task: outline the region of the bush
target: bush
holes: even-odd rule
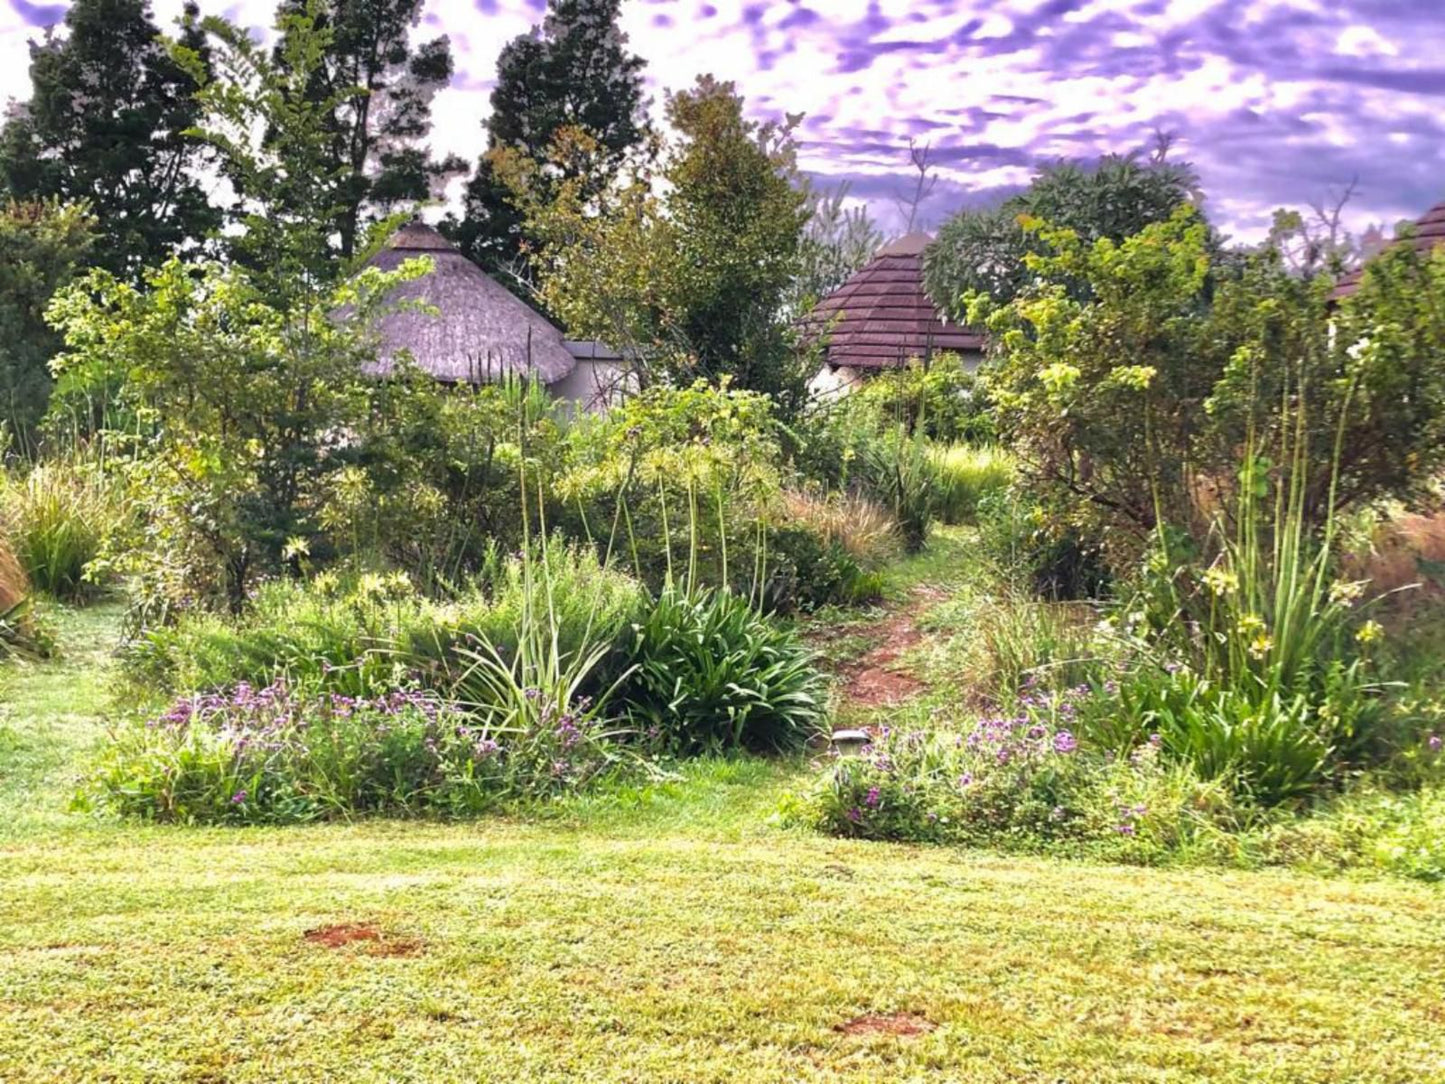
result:
[[[1057,846],[1072,851],[1096,851],[1118,860],[1156,861],[1208,834],[1211,822],[1229,817],[1228,793],[1201,782],[1187,770],[1168,766],[1148,742],[1125,758],[1110,758],[1082,747],[1070,729],[1068,704],[1039,697],[1030,699],[1016,715],[986,718],[963,732],[885,729],[858,756],[839,759],[808,803],[815,825],[837,834],[876,839],[972,843],[1030,852]]]
[[[542,580],[527,580],[520,557],[494,557],[484,578],[445,602],[422,597],[404,575],[319,576],[308,585],[284,580],[262,586],[247,613],[233,620],[200,611],[184,615],[175,624],[147,630],[123,652],[124,665],[134,683],[168,693],[217,690],[243,682],[259,687],[284,677],[296,684],[369,697],[388,691],[399,682],[417,684],[448,696],[474,661],[461,655],[484,641],[506,659],[515,657],[528,604],[553,615],[560,650],[574,655],[590,642],[616,640],[641,611],[644,595],[638,583],[621,572],[600,569],[596,557],[585,548],[551,545],[546,558],[551,601]]]
[[[858,605],[880,599],[883,589],[883,573],[865,571],[839,540],[828,540],[804,526],[782,526],[769,530],[762,598],[763,609],[773,613],[787,613],[793,610],[811,611],[826,605]]]
[[[788,630],[759,614],[742,598],[727,591],[706,591],[691,596],[669,589],[632,629],[628,657],[635,668],[618,691],[617,708],[639,730],[680,756],[733,750],[778,751],[798,749],[819,733],[825,713],[825,685],[812,653]]]
[[[126,520],[123,498],[115,485],[96,466],[79,459],[39,464],[19,479],[6,478],[0,493],[0,514],[32,583],[39,589],[66,601],[77,601],[94,593],[97,585],[86,572],[101,553],[103,544]]]
[[[944,353],[937,356],[926,366],[916,359],[902,368],[882,371],[873,376],[856,394],[860,407],[870,412],[885,425],[900,422],[909,434],[947,442],[993,440],[995,433],[991,407],[982,389],[957,355]]]
[[[756,595],[761,533],[771,521],[780,487],[778,428],[767,396],[699,383],[685,388],[649,387],[603,417],[580,421],[569,435],[567,466],[553,486],[559,517],[565,515],[573,537],[585,536],[656,592],[672,581],[699,588],[741,583]]]
[[[80,805],[152,820],[191,823],[293,823],[370,814],[474,813],[510,800],[548,796],[581,785],[616,761],[615,753],[595,718],[561,719],[543,714],[527,726],[498,726],[449,709],[424,693],[397,691],[367,700],[334,693],[306,694],[280,682],[259,690],[243,684],[225,692],[181,700],[161,717],[118,730],[80,796]]]
[[[947,524],[972,523],[976,518],[981,500],[1007,489],[1014,477],[1013,458],[1006,452],[990,446],[946,445],[930,447],[929,452],[935,474],[934,510],[938,519]]]
[[[1017,489],[1012,487],[981,494],[975,510],[980,530],[980,547],[1002,580],[1024,587],[1037,596],[1055,600],[1097,599],[1106,596],[1112,581],[1100,547],[1085,541],[1079,533],[1049,517],[1043,508]]]

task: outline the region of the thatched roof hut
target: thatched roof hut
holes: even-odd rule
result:
[[[432,272],[399,287],[390,298],[395,301],[420,301],[438,310],[436,314],[405,308],[386,314],[380,322],[381,350],[375,372],[382,376],[390,370],[395,353],[409,350],[418,366],[439,380],[451,383],[490,383],[509,375],[532,374],[549,386],[567,378],[578,365],[559,330],[481,270],[432,227],[416,220],[398,230],[387,247],[373,257],[370,264],[391,271],[408,258],[430,257],[434,264]]]
[[[1413,233],[1408,242],[1418,251],[1427,252],[1436,246],[1445,244],[1445,201],[1433,207],[1414,223]],[[1331,292],[1331,300],[1338,301],[1357,292],[1363,273],[1363,265],[1344,274]]]
[[[946,322],[925,291],[922,256],[932,237],[916,232],[878,249],[875,258],[819,303],[810,315],[809,324],[820,329],[830,326],[823,359],[830,368],[877,369],[902,367],[913,359],[927,360],[933,355],[946,350],[976,361],[984,349],[984,335],[974,329]]]

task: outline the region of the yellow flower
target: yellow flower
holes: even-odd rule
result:
[[[1349,607],[1360,598],[1368,581],[1337,581],[1330,587],[1329,598],[1331,603],[1345,607]]]
[[[1373,620],[1369,620],[1359,628],[1355,636],[1356,641],[1362,645],[1368,645],[1381,639],[1383,635],[1383,628],[1379,623]]]
[[[1211,567],[1203,573],[1202,579],[1205,586],[1216,596],[1222,596],[1230,594],[1237,590],[1239,586],[1238,574],[1229,569],[1217,565]]]
[[[1256,634],[1262,634],[1266,628],[1264,620],[1256,614],[1246,614],[1237,622],[1236,631],[1243,636],[1250,636]]]
[[[1253,640],[1249,646],[1249,654],[1256,659],[1261,659],[1265,657],[1273,646],[1272,638],[1266,632],[1260,632]]]

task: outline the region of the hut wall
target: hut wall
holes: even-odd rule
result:
[[[636,373],[625,360],[613,358],[580,358],[572,372],[557,382],[548,385],[549,391],[557,398],[570,401],[581,411],[589,413],[603,413],[637,387]]]

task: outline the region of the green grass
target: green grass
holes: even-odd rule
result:
[[[104,647],[115,616],[101,611],[64,619],[65,660],[9,675],[7,739],[0,751],[0,1081],[603,1081],[1401,1081],[1445,1080],[1445,1016],[1438,990],[1445,963],[1440,890],[1401,882],[1321,879],[1283,873],[1142,870],[830,839],[776,827],[768,816],[808,770],[801,763],[702,761],[677,782],[572,800],[533,818],[454,825],[380,822],[287,829],[193,830],[90,822],[62,813],[70,774],[100,733]],[[844,1033],[839,1027],[867,1013],[915,1013],[933,1026],[914,1037]],[[332,948],[306,940],[307,930],[367,923],[384,939]]]

